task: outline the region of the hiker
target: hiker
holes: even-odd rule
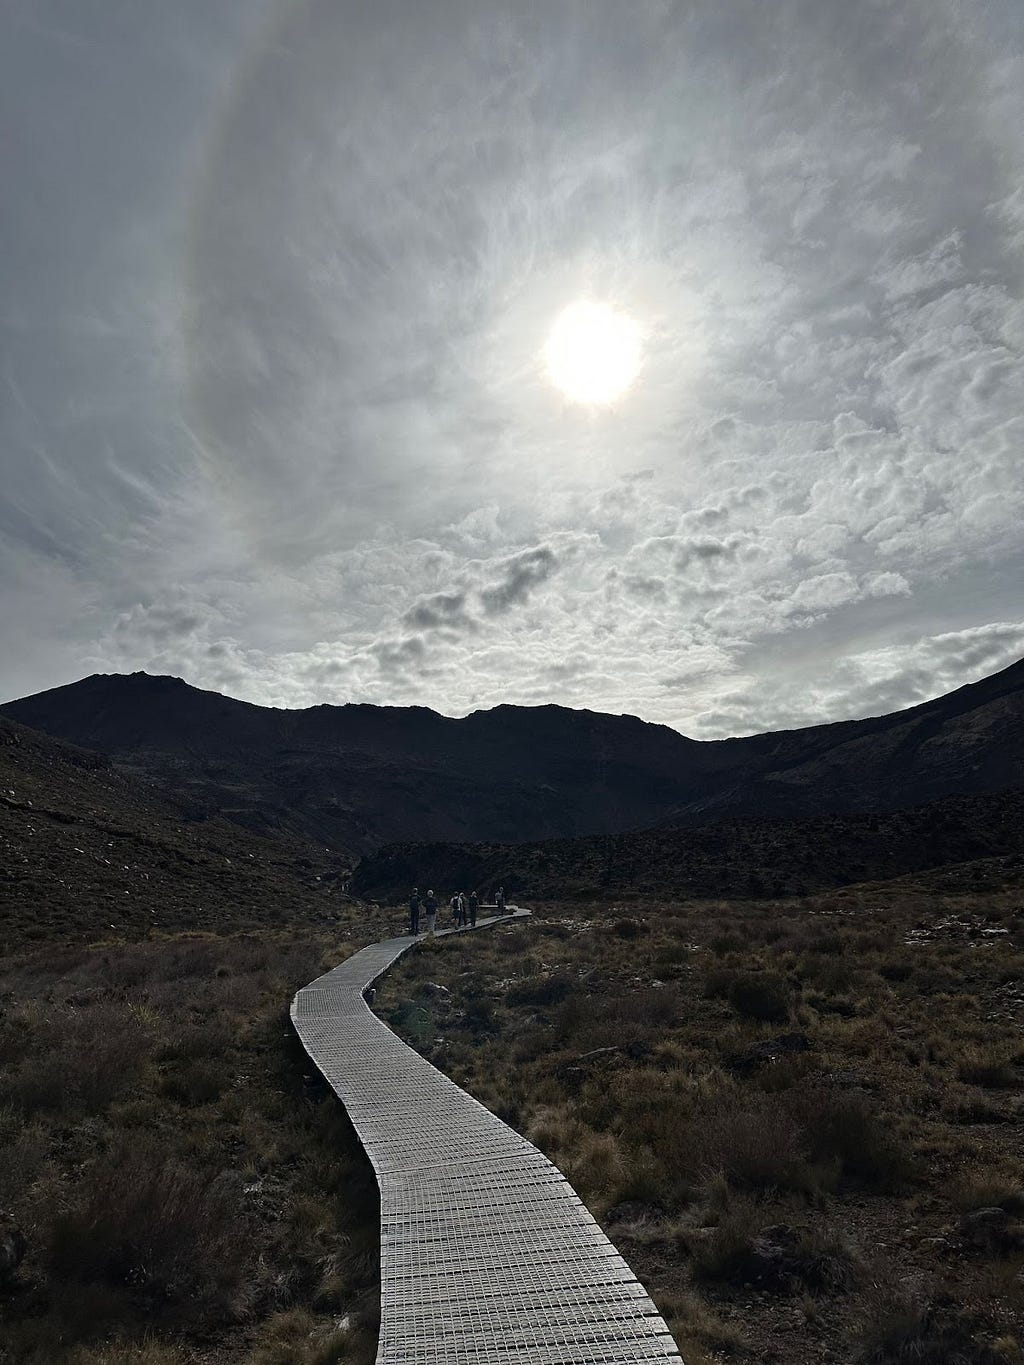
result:
[[[470,927],[476,928],[479,899],[477,891],[475,890],[469,894],[467,905]]]
[[[502,915],[506,913],[506,904],[503,887],[499,887],[495,894],[495,906],[498,914]]]
[[[464,892],[460,891],[457,896],[457,923],[459,927],[465,928],[467,924],[467,898]]]
[[[409,933],[413,936],[418,936],[419,932],[419,924],[421,901],[417,888],[413,887],[409,901],[410,923]]]
[[[435,932],[435,926],[438,903],[437,899],[433,890],[428,890],[427,895],[423,903],[427,921],[427,932],[429,936],[433,936]]]
[[[459,904],[459,893],[454,893],[449,902],[452,913],[452,921],[454,927],[458,927],[460,921],[459,916],[460,909]]]

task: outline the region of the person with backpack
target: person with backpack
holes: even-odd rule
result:
[[[421,901],[417,888],[413,887],[409,902],[410,924],[409,933],[413,936],[418,936],[419,932],[419,924]]]
[[[460,921],[459,916],[459,893],[454,893],[449,902],[452,913],[452,922],[454,927],[458,927]]]
[[[503,887],[499,887],[495,894],[495,906],[498,914],[503,916],[506,912],[506,904]]]
[[[433,890],[429,890],[423,904],[427,921],[427,932],[429,936],[433,936],[435,932],[435,926],[438,903],[437,899]]]
[[[479,899],[478,894],[475,890],[470,893],[467,903],[467,907],[470,927],[476,928]]]

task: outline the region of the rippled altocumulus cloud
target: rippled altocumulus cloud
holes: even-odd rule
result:
[[[143,4],[115,15],[98,0],[14,0],[0,88],[31,136],[5,170],[16,204],[6,243],[4,457],[0,558],[17,657],[5,663],[4,693],[28,692],[92,669],[146,668],[277,705],[350,700],[428,704],[453,713],[512,700],[632,711],[704,735],[797,724],[911,704],[1020,656],[1022,357],[1024,19],[1016,5],[912,1],[890,10],[821,0],[615,3],[305,3]],[[645,368],[626,398],[598,413],[570,406],[546,382],[538,354],[553,316],[581,294],[607,299],[636,318],[645,333]]]

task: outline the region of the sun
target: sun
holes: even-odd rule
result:
[[[605,303],[580,299],[566,307],[556,318],[543,349],[543,357],[548,377],[565,396],[578,404],[605,405],[613,402],[628,389],[638,374],[641,363],[641,329],[633,319]]]

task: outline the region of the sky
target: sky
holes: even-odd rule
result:
[[[0,695],[10,700],[96,672],[150,671],[270,706],[355,702],[428,706],[454,716],[507,702],[631,713],[706,739],[894,711],[991,673],[1024,655],[1024,5],[1007,0],[420,0],[6,0],[0,20],[0,184]],[[545,346],[562,310],[581,303],[627,321],[640,358],[636,376],[612,402],[577,401],[552,381]]]

